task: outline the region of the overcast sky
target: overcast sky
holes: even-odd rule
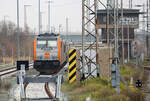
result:
[[[82,0],[51,0],[54,2],[52,3],[51,4],[51,26],[55,26],[57,31],[58,29],[59,24],[62,24],[62,28],[64,32],[65,31],[66,21],[65,21],[67,16],[69,19],[69,31],[74,32],[81,32],[81,20],[82,8],[81,10],[82,5],[81,4]],[[32,7],[28,7],[27,10],[27,21],[28,25],[33,31],[35,28],[37,32],[38,30],[38,0],[20,0],[20,21],[20,26],[23,27],[24,25],[24,5],[28,4],[32,5]],[[16,4],[17,0],[0,0],[0,20],[3,20],[5,15],[9,17],[6,17],[6,20],[10,20],[15,23],[16,23],[16,14],[17,16],[16,8]],[[43,12],[42,23],[43,28],[41,29],[44,31],[46,31],[47,25],[48,24],[47,20],[48,4],[45,2],[49,0],[41,0],[41,12]],[[137,4],[142,4],[147,0],[133,0],[133,6]],[[128,0],[124,0],[124,7],[128,7]],[[106,0],[101,0],[105,5]],[[99,6],[102,8],[102,5]]]

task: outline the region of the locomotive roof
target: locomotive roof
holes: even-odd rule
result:
[[[45,33],[43,34],[39,34],[37,38],[39,40],[57,40],[57,39],[59,36],[59,34],[51,33]]]
[[[59,34],[51,33],[45,33],[43,34],[39,34],[38,37],[55,37],[59,36]]]

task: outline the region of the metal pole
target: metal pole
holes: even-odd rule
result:
[[[128,63],[130,60],[130,45],[129,47],[130,42],[129,39],[130,39],[129,32],[130,34],[129,29],[129,19],[128,21]]]
[[[24,27],[25,31],[27,27],[27,7],[32,6],[30,5],[24,5]]]
[[[43,15],[41,15],[45,13],[44,12],[40,12],[40,32],[42,33],[43,32],[42,27],[43,29],[42,23]]]
[[[132,0],[131,1],[131,9],[132,7]]]
[[[111,63],[110,59],[111,53],[110,54],[111,48],[111,46],[110,35],[109,36],[110,32],[109,26],[110,22],[109,20],[110,18],[110,14],[109,10],[112,9],[110,4],[110,0],[107,0],[107,23],[106,27],[107,31],[107,44],[109,48],[109,72],[111,68]],[[109,75],[111,75],[110,73]]]
[[[115,39],[117,39],[116,35],[117,31],[116,33],[116,26],[117,28],[116,23],[116,0],[114,0],[115,4],[114,2],[114,31],[115,43],[115,57],[117,57],[117,40]]]
[[[66,18],[66,41],[69,42],[68,39],[69,41],[68,34],[68,18]]]
[[[40,31],[42,34],[42,12],[40,12]]]
[[[39,24],[39,35],[41,33],[40,29],[41,23],[40,19],[41,21],[41,16],[40,12],[41,14],[40,9],[40,0],[39,1],[39,9],[38,7],[39,15],[39,20],[38,18],[39,22],[38,20]]]
[[[129,0],[129,7],[131,10],[132,6],[132,0]]]
[[[115,54],[114,54],[115,55],[114,58],[115,58],[115,65],[117,65],[117,59],[116,59],[117,58],[117,49],[116,48],[117,46],[116,46],[117,44],[116,44],[118,42],[116,41],[116,0],[114,0],[114,37],[115,37]],[[117,75],[116,75],[116,79],[117,79]],[[117,91],[118,91],[118,88]],[[117,73],[116,74],[117,74]]]
[[[20,35],[19,22],[19,0],[17,0],[17,34],[18,32],[17,37],[17,44],[18,42],[17,47],[18,52],[16,53],[18,53],[17,56],[18,60],[20,56]]]
[[[119,54],[118,49],[119,48],[118,43],[118,37],[119,39],[118,34],[118,25],[119,27],[118,22],[118,0],[116,0],[116,42],[117,40],[116,45],[117,50],[115,51],[117,51],[116,56],[116,64],[117,72],[116,70],[117,75],[116,73],[117,77],[117,93],[120,93],[120,80],[119,67],[117,66],[119,66],[118,62],[119,58]]]
[[[26,5],[24,5],[24,28],[26,31],[27,24],[27,20],[26,9]]]
[[[5,24],[5,15],[4,17],[4,26]]]
[[[99,37],[98,32],[98,28],[97,24],[98,26],[97,19],[97,11],[98,5],[96,4],[98,4],[97,0],[94,0],[95,8],[95,29],[96,43],[96,65],[97,73],[97,77],[101,76],[100,75],[100,69],[98,60],[100,59],[98,59],[99,57],[98,53],[99,55],[98,51],[99,53],[98,49],[99,45],[98,46],[99,38],[98,40]]]
[[[117,19],[118,13],[118,0],[114,0],[114,29],[115,43],[115,52],[114,56],[116,69],[116,80],[117,92],[119,95],[120,91],[120,78],[119,74],[118,61],[118,42],[117,44],[118,40],[117,38],[119,37],[117,36],[118,34],[117,30],[118,32],[118,25],[117,27],[118,23],[117,25],[118,17]]]
[[[85,0],[82,0],[82,79],[85,79],[85,74],[84,73],[85,69],[84,71],[85,67],[84,69],[85,63],[84,58],[85,58],[84,53],[85,49],[84,51],[85,38],[85,33],[84,29],[85,25],[85,20],[84,19],[85,15],[84,11],[85,13],[84,3],[85,5]]]
[[[5,15],[4,18],[4,26],[6,23],[6,18],[10,16]]]
[[[149,1],[147,0],[147,33],[146,37],[147,49],[147,56],[149,59],[149,43],[148,34],[148,30],[149,24],[148,26],[149,22],[148,24],[149,20],[148,22],[149,13],[148,15],[149,12],[148,7],[149,5]]]
[[[26,8],[28,6],[24,5],[24,30],[27,31],[27,21]],[[25,58],[25,45],[23,45],[23,51],[24,55],[23,55]]]
[[[116,29],[116,0],[114,0],[115,4],[114,2],[114,31],[115,43],[115,54],[114,54],[116,58],[117,56],[117,46],[116,48],[117,43],[116,38],[117,40],[116,36],[116,32],[117,34]]]
[[[121,28],[122,40],[122,61],[124,65],[124,34],[123,21],[123,0],[121,0]]]
[[[145,41],[146,37],[145,39],[146,36],[145,27],[145,22],[144,13],[143,16],[143,26],[144,38],[144,47],[146,47],[146,43]],[[143,12],[145,12],[145,4],[143,2]],[[145,52],[142,53],[144,53],[144,57],[145,56]],[[145,49],[143,50],[145,51]]]
[[[129,1],[129,9],[130,7],[130,0]]]
[[[135,43],[136,51],[135,49],[136,54],[136,69],[138,66],[138,61],[137,50],[137,43],[135,41]]]
[[[88,68],[88,73],[90,76],[91,72],[91,63],[89,63]],[[90,19],[90,11],[88,9],[87,11],[86,15],[87,13],[87,18]],[[91,29],[90,28],[91,24],[89,24],[91,23],[87,24],[87,29],[90,33]],[[86,5],[90,8],[90,0],[86,0],[87,5],[86,3]],[[90,58],[92,58],[92,49],[90,47]],[[90,44],[92,44],[92,39],[90,34]],[[88,33],[89,32],[85,33],[88,34]]]
[[[117,44],[116,42],[117,46],[116,49],[117,47],[117,56],[119,59],[119,54],[118,49],[119,51],[118,47],[119,49],[118,42],[119,37],[118,34],[118,26],[119,28],[118,21],[118,0],[116,0],[116,35],[117,33],[116,38]]]
[[[12,48],[12,63],[14,66],[14,63],[13,56],[14,58],[13,53],[13,46]]]
[[[50,5],[51,1],[48,1],[48,31],[50,34]]]
[[[59,35],[61,33],[61,29],[62,25],[60,23],[59,25]]]
[[[107,26],[106,24],[107,30],[107,45],[109,45],[109,0],[107,0]]]

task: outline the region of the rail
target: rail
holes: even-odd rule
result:
[[[0,71],[0,77],[13,73],[17,71],[16,66],[12,66],[12,67],[1,70]],[[30,64],[29,67],[33,66],[33,64]]]
[[[50,90],[48,82],[46,82],[44,86],[46,94],[47,94],[50,99],[54,99],[55,97]],[[26,91],[26,89],[29,84],[30,83],[26,83],[25,82],[24,87],[25,93]],[[38,74],[34,77],[39,77],[41,75],[39,74]]]

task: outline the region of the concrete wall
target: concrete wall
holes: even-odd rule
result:
[[[112,59],[113,53],[112,55],[113,49],[113,48],[106,47],[102,47],[100,48],[99,49],[99,57],[100,71],[100,75],[101,77],[110,78],[111,76],[111,67]]]
[[[110,78],[111,76],[111,67],[112,59],[113,53],[112,55],[113,51],[113,48],[110,48],[105,45],[100,45],[98,52],[99,50],[99,58],[98,59],[100,67],[100,75],[101,77]],[[70,49],[74,47],[78,50],[77,51],[77,66],[78,70],[80,67],[80,63],[81,63],[79,59],[80,59],[80,53],[79,49],[81,49],[81,47],[75,47],[77,45],[70,45]],[[82,74],[78,71],[77,75],[77,79],[79,80],[81,76],[80,74]]]

